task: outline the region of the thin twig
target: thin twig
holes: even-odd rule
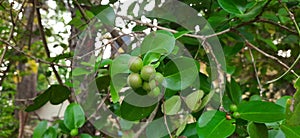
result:
[[[172,138],[171,132],[168,125],[166,115],[166,114],[165,112],[163,116],[164,120],[164,123],[166,127],[170,138]],[[163,110],[166,111],[165,106],[165,102],[163,99]]]
[[[260,91],[260,95],[262,98],[263,91],[263,87],[262,86],[259,78],[257,69],[255,61],[251,48],[249,48],[249,51],[253,65],[253,66],[255,73],[256,78]]]
[[[38,21],[38,25],[42,40],[45,50],[47,57],[50,58],[50,51],[48,47],[46,38],[43,25],[42,24],[41,19],[42,21],[39,7],[40,6],[36,4],[38,4],[38,0],[34,0],[34,5],[35,3],[37,17]],[[50,64],[52,65],[50,65],[56,77],[56,78],[60,85],[63,85],[63,82],[54,65]]]
[[[298,56],[291,66],[289,67],[287,71],[286,71],[280,76],[279,77],[269,81],[267,81],[267,84],[275,82],[282,78],[294,68],[299,61],[300,59],[300,54],[299,52]],[[288,9],[286,5],[281,2],[281,0],[279,0],[279,4],[280,2],[289,14],[291,19],[294,24],[299,35],[300,38],[300,30],[298,25],[296,21],[293,13]],[[300,40],[298,43],[299,47],[300,45]],[[299,77],[298,75],[297,77]]]
[[[149,124],[154,118],[157,112],[159,105],[158,103],[156,106],[156,107],[150,115],[148,119],[147,120],[144,125],[142,125],[140,129],[136,132],[135,133],[134,138],[139,138],[139,137]]]
[[[291,68],[279,59],[278,58],[267,53],[257,47],[253,44],[248,41],[245,37],[246,36],[244,36],[240,33],[238,31],[234,30],[234,32],[235,32],[244,39],[244,40],[246,44],[249,48],[253,48],[254,49],[265,56],[276,61],[280,64],[287,69]],[[289,70],[297,77],[299,77],[299,75],[293,70]]]
[[[285,30],[290,32],[290,33],[298,35],[298,32],[293,30],[294,29],[288,28],[288,27],[281,24],[277,23],[276,22],[265,19],[259,18],[261,19],[259,19],[255,22],[261,22],[271,24],[279,27]]]
[[[61,67],[65,67],[69,68],[70,66],[63,65],[47,61],[36,57],[26,53],[26,52],[23,51],[18,48],[18,47],[11,44],[7,41],[0,39],[0,41],[4,43],[8,46],[14,49],[18,52],[23,54],[28,57],[35,60],[36,62],[41,63],[52,65],[55,65]]]

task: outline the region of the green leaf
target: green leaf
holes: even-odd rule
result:
[[[55,128],[51,126],[51,128],[50,126],[44,134],[43,134],[42,138],[57,138],[57,133]]]
[[[165,76],[165,80],[163,83],[164,87],[168,88],[172,90],[182,90],[193,84],[196,79],[197,78],[199,73],[198,72],[197,67],[194,61],[194,59],[186,57],[179,57],[177,58],[171,59],[171,61],[167,63],[165,67],[164,68],[163,75]]]
[[[172,33],[171,33],[167,31],[159,30],[160,31],[152,32],[144,38],[144,39],[141,45],[141,55],[145,54],[148,52],[159,53],[162,55],[166,55],[166,56],[170,54],[174,48],[175,44],[175,39]]]
[[[51,93],[50,95],[50,99],[49,99],[51,104],[56,105],[57,105],[65,101],[70,96],[71,92],[66,86],[60,85],[51,85],[45,92]]]
[[[76,68],[72,71],[72,76],[78,76],[85,75],[91,73],[91,71],[89,71],[83,68],[78,67]]]
[[[147,26],[140,25],[136,25],[132,30],[132,31],[137,32],[143,31],[144,30],[148,28]]]
[[[276,45],[275,45],[271,39],[265,39],[261,37],[258,37],[258,39],[266,43],[269,47],[275,51],[279,50],[278,49]]]
[[[199,138],[216,138],[227,137],[234,133],[236,127],[234,123],[235,121],[234,119],[228,120],[226,118],[226,113],[215,110],[209,110],[211,111],[204,112],[199,119],[197,123],[197,131]]]
[[[300,138],[300,126],[289,126],[284,124],[280,126],[281,129],[284,133],[286,137],[287,138]]]
[[[33,134],[33,138],[41,138],[46,131],[47,129],[47,121],[41,121],[34,130]]]
[[[161,105],[162,112],[168,115],[174,115],[178,113],[180,111],[181,107],[181,98],[179,96],[175,95],[176,96],[173,96],[165,101],[164,104]]]
[[[186,34],[190,33],[192,31],[181,31],[179,32],[174,34],[175,39],[177,39],[185,35]]]
[[[198,138],[196,127],[197,123],[190,123],[192,124],[187,124],[184,130],[181,134],[181,136],[185,136],[189,138]]]
[[[267,138],[268,136],[268,129],[266,125],[261,123],[258,123],[250,122],[247,127],[247,130],[251,138],[263,138],[261,137]]]
[[[267,123],[279,121],[284,119],[285,117],[285,111],[283,107],[274,103],[269,102],[257,101],[248,101],[250,102],[245,102],[238,105],[238,112],[240,113],[240,117],[243,119],[259,123]]]
[[[28,106],[25,110],[27,112],[35,111],[36,110],[40,108],[48,102],[50,98],[51,94],[52,93],[46,92],[43,93],[39,95],[39,96],[35,98],[33,102],[34,102],[34,103]]]
[[[290,114],[286,121],[287,124],[293,126],[300,126],[300,104],[297,104],[293,109],[292,111],[291,108],[292,107],[290,107],[285,110],[290,110],[288,111],[293,113],[291,114]],[[291,106],[293,106],[292,104]]]
[[[71,103],[66,109],[64,115],[64,123],[66,127],[70,130],[77,128],[79,128],[83,126],[85,122],[85,115],[83,110],[80,105],[75,103]]]
[[[242,91],[239,84],[233,79],[235,78],[231,78],[230,87],[229,85],[230,89],[228,93],[228,95],[230,99],[234,104],[238,105],[241,101],[242,99],[241,100],[242,95]]]
[[[284,96],[282,97],[276,101],[276,105],[277,104],[285,108],[286,106],[286,104],[287,100],[293,98],[290,96]]]
[[[269,130],[268,133],[268,138],[285,138],[285,136],[281,129],[276,129],[278,130],[274,129],[273,130]]]
[[[80,133],[80,138],[94,138],[88,134],[83,134],[85,133],[81,134]]]
[[[70,51],[69,53],[65,53],[57,55],[58,56],[48,58],[47,61],[52,62],[56,62],[56,64],[59,60],[64,59],[70,58],[74,56],[73,55]]]
[[[152,105],[147,107],[140,107],[132,105],[126,102],[125,98],[121,105],[121,117],[124,119],[131,121],[136,121],[142,119],[143,119],[149,116],[155,108],[157,104]]]
[[[296,92],[293,96],[293,100],[292,98],[290,102],[289,100],[289,106],[288,104],[286,110],[288,114],[286,121],[287,124],[293,126],[299,126],[300,124],[300,115],[299,117],[300,111],[300,79],[298,78],[295,83],[294,86],[295,87],[297,91]]]
[[[226,11],[229,13],[235,14],[239,15],[237,14],[244,14],[244,12],[246,9],[245,10],[247,2],[246,0],[218,0],[219,5]]]
[[[119,99],[119,94],[118,94],[121,89],[127,84],[127,78],[129,71],[128,63],[130,59],[131,56],[127,54],[122,54],[113,60],[111,64],[110,71],[111,81],[110,86],[111,92],[110,90],[111,97],[114,103],[116,103]]]
[[[246,22],[247,21],[249,21],[253,19],[258,15],[261,13],[262,9],[267,2],[267,0],[259,2],[258,2],[254,5],[256,6],[254,6],[244,14],[237,15],[238,17],[242,19],[242,20]]]
[[[204,93],[202,90],[198,90],[194,92],[193,92],[186,97],[184,101],[185,101],[186,104],[191,111],[196,112],[198,111],[201,105],[201,98],[203,97]]]
[[[110,80],[111,80],[109,75],[105,75],[107,76],[103,76],[96,78],[96,84],[99,91],[107,89],[110,85]]]
[[[69,134],[70,130],[66,127],[63,120],[58,120],[58,127],[61,131],[62,132],[66,134]]]
[[[161,56],[161,54],[159,53],[148,52],[148,54],[147,52],[143,59],[143,63],[144,65],[148,65],[155,62],[159,61],[159,60]]]
[[[101,23],[108,25],[114,25],[115,21],[115,13],[112,7],[111,7],[107,5],[100,5],[100,4],[97,6],[95,6],[91,8],[91,11],[96,17],[97,18],[101,20]]]

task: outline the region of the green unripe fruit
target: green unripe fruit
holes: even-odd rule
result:
[[[150,91],[148,95],[153,97],[157,97],[160,93],[160,88],[159,87],[155,87],[154,89]]]
[[[229,111],[236,112],[238,108],[235,104],[231,104],[229,108],[231,110]]]
[[[155,76],[155,80],[159,83],[162,83],[164,79],[164,77],[161,73],[157,72],[156,72]]]
[[[234,112],[233,115],[234,118],[240,118],[240,113],[238,112]]]
[[[149,83],[150,88],[153,89],[157,86],[156,83],[156,81],[155,80],[151,80]]]
[[[76,127],[74,130],[73,128],[70,132],[70,135],[73,136],[79,135],[78,134],[78,129]]]
[[[154,75],[155,75],[156,72],[154,67],[150,65],[146,65],[148,66],[144,66],[141,70],[141,78],[146,81],[149,81],[150,77]]]
[[[143,84],[142,88],[146,91],[151,91],[151,88],[148,82],[143,82]]]
[[[133,73],[129,75],[127,79],[127,82],[130,87],[134,89],[138,89],[136,88],[142,87],[142,82],[143,82],[139,74],[137,73]]]
[[[130,58],[129,63],[129,67],[130,71],[137,73],[141,70],[143,66],[143,62],[141,58],[133,56],[133,57]]]

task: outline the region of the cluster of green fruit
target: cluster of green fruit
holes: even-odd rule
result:
[[[230,111],[234,113],[231,115],[235,118],[240,118],[240,114],[241,113],[237,112],[238,108],[235,104],[231,104],[230,107]]]
[[[163,82],[164,78],[164,77],[161,73],[157,72],[156,71],[154,67],[150,65],[145,65],[144,67],[142,59],[139,57],[134,56],[130,58],[129,65],[129,69],[131,72],[127,79],[127,82],[130,87],[135,90],[141,88],[148,92],[146,93],[151,96],[155,96],[155,97],[159,95],[161,91],[159,85],[160,84]]]

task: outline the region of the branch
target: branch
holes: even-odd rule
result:
[[[156,25],[149,23],[142,22],[141,20],[131,19],[125,16],[119,15],[117,15],[115,16],[120,17],[126,20],[132,21],[137,23],[140,24],[145,25],[152,28],[156,28],[162,30],[168,31],[172,33],[179,33],[177,32],[179,31],[168,28]],[[224,30],[220,32],[205,36],[206,35],[202,35],[188,34],[184,34],[184,36],[192,37],[193,38],[197,38],[203,40],[203,41],[209,38],[224,34],[231,31],[231,29],[228,29]]]
[[[26,53],[26,52],[23,51],[19,48],[18,47],[11,44],[7,41],[0,39],[0,41],[6,44],[8,46],[6,47],[11,47],[17,51],[17,52],[21,53],[27,57],[32,59],[39,63],[42,63],[51,65],[55,65],[61,67],[65,67],[70,68],[70,66],[63,65],[47,61],[36,57]]]
[[[279,27],[296,35],[298,35],[298,32],[293,30],[294,29],[289,28],[286,26],[280,24],[273,21],[268,20],[260,18],[261,19],[259,19],[255,22],[262,22],[271,24]]]
[[[273,83],[273,82],[277,81],[282,78],[289,72],[291,71],[300,59],[300,54],[298,54],[298,56],[291,66],[289,67],[287,71],[282,74],[282,75],[275,79],[268,81],[267,84],[269,83]],[[280,1],[282,0],[279,0],[279,3],[281,3],[289,14],[291,19],[293,22],[296,28],[299,35],[300,37],[300,30],[298,25],[295,19],[294,14],[290,11],[289,10],[286,5],[285,5]],[[300,47],[300,40],[298,43]],[[297,77],[299,77],[298,75]]]
[[[237,34],[243,38],[247,46],[254,49],[265,56],[276,61],[284,67],[288,69],[291,68],[279,59],[278,58],[267,53],[257,47],[248,41],[242,34],[235,30],[233,31],[237,33]],[[293,71],[295,70],[290,70],[295,76],[299,77],[299,76],[298,74]]]
[[[263,94],[262,96],[263,92],[263,87],[262,86],[259,78],[257,69],[254,57],[252,53],[252,51],[249,47],[249,51],[253,65],[253,66],[255,73],[256,78],[260,91],[260,95],[262,98]]]
[[[42,20],[41,17],[40,11],[39,9],[40,5],[38,5],[38,0],[34,0],[34,5],[35,3],[37,17],[38,21],[38,25],[40,33],[42,40],[45,50],[47,57],[50,58],[50,51],[48,47],[45,35],[44,28],[41,21]],[[54,65],[50,64],[51,67],[56,77],[56,78],[60,85],[63,85],[63,82],[56,69]]]
[[[146,121],[144,125],[142,126],[141,127],[136,133],[135,131],[135,134],[133,138],[139,138],[142,133],[146,128],[149,124],[154,118],[157,112],[159,105],[160,104],[157,104],[156,108],[153,110],[149,117]]]

